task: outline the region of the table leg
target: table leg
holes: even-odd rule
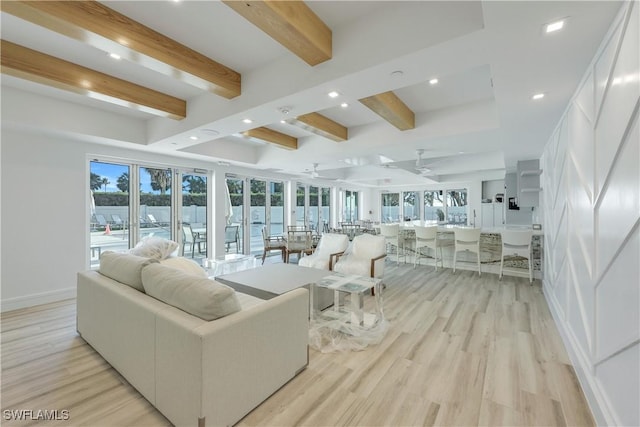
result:
[[[351,304],[351,323],[356,324],[362,326],[364,322],[363,303],[363,293],[358,292],[354,292],[350,294]]]

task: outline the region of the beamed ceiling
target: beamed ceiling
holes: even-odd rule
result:
[[[3,126],[26,126],[43,131],[74,133],[60,121],[55,130],[35,112],[26,118],[11,107],[13,97],[42,97],[62,109],[80,105],[86,114],[105,115],[128,126],[141,126],[145,137],[107,135],[99,126],[77,138],[99,139],[103,142],[146,149],[306,177],[316,162],[321,177],[364,186],[398,186],[463,181],[469,179],[499,179],[520,160],[538,157],[621,4],[608,1],[505,2],[501,1],[166,1],[2,1],[2,53]],[[566,17],[565,29],[546,35],[544,24]],[[424,151],[423,172],[415,169],[418,148]],[[534,102],[530,96],[544,92],[544,99]]]

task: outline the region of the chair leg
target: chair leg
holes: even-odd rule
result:
[[[266,248],[263,252],[262,259],[262,263],[263,265],[266,257],[267,252]]]
[[[502,255],[500,265],[499,280],[502,280],[503,273],[504,255]]]
[[[529,271],[529,275],[530,283],[531,285],[533,280],[532,273],[532,261],[530,257],[528,260]]]
[[[481,269],[480,256],[480,252],[478,252],[477,255],[477,259],[478,271],[480,277],[481,275]]]

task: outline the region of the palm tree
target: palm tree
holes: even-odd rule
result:
[[[103,187],[104,185],[104,193],[108,192],[107,191],[107,185],[111,183],[110,182],[107,177],[103,177],[100,182]]]
[[[102,185],[102,180],[101,176],[91,171],[90,176],[90,189],[95,191],[100,189]]]
[[[167,189],[171,184],[171,171],[168,169],[146,169],[150,176],[151,180],[151,186],[153,190],[159,190],[161,195],[165,194]]]

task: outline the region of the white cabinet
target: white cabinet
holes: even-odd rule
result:
[[[498,227],[504,225],[504,203],[482,203],[482,227],[487,228]]]

